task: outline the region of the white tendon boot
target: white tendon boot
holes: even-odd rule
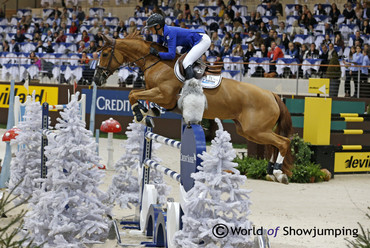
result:
[[[138,102],[133,105],[132,104],[132,109],[134,117],[134,121],[137,123],[140,123],[145,125],[149,127],[154,127],[154,122],[152,118],[148,117],[148,110],[140,103]]]
[[[288,178],[282,171],[282,166],[284,158],[279,151],[278,157],[274,166],[273,174],[277,181],[281,183],[287,184],[289,183]]]
[[[274,157],[272,154],[272,156],[269,162],[268,161],[267,169],[266,180],[268,181],[277,182],[277,180],[275,176],[273,175],[274,165]]]

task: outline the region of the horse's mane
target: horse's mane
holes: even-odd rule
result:
[[[139,39],[143,40],[143,36],[142,36],[140,31],[138,30],[135,31],[129,34],[124,38],[127,39]]]
[[[137,30],[132,33],[131,33],[124,38],[125,39],[132,39],[141,40],[148,44],[151,46],[155,47],[157,50],[162,51],[167,51],[168,49],[167,47],[163,46],[157,42],[145,41],[143,36],[139,30]]]

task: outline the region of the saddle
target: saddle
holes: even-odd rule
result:
[[[196,79],[200,79],[205,76],[210,75],[217,76],[221,75],[221,73],[222,65],[208,65],[199,59],[192,65],[194,72],[194,74]],[[183,61],[187,54],[186,52],[185,54],[181,55],[179,59],[178,60],[179,70],[181,74],[181,75],[185,77],[185,69],[183,65]]]

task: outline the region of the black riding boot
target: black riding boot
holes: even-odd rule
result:
[[[185,70],[185,79],[188,80],[194,77],[194,71],[192,67],[192,65],[189,65]]]

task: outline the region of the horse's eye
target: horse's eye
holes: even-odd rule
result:
[[[103,57],[107,57],[109,55],[107,53],[103,53],[102,55]]]

